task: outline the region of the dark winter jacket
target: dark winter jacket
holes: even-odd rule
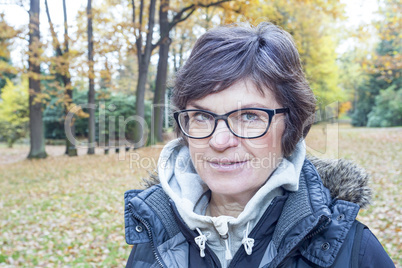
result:
[[[250,234],[256,240],[252,255],[247,255],[242,246],[234,256],[229,267],[386,267],[394,267],[393,263],[371,231],[355,220],[360,207],[369,203],[370,190],[367,186],[367,176],[364,171],[345,161],[322,161],[313,158],[304,162],[299,183],[299,190],[295,192],[288,192],[283,196],[276,197],[272,202]],[[189,229],[180,217],[173,202],[168,197],[159,185],[155,185],[145,190],[133,190],[125,193],[125,220],[126,242],[134,246],[127,263],[127,267],[220,267],[219,261],[207,245],[204,258],[200,256],[200,251],[194,240],[198,233]]]

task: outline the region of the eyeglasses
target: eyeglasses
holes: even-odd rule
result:
[[[288,108],[273,109],[253,108],[246,108],[232,111],[222,115],[219,115],[208,111],[197,109],[191,109],[174,112],[174,117],[181,130],[187,137],[195,139],[202,139],[210,137],[214,132],[217,126],[218,120],[223,120],[226,124],[229,130],[236,136],[241,138],[250,139],[258,138],[266,134],[271,123],[273,116],[277,114],[289,112]]]

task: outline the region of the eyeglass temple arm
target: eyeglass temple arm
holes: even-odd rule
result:
[[[276,109],[274,110],[275,114],[284,113],[289,112],[289,108],[279,108],[281,109]]]

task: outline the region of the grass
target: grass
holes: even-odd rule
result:
[[[123,195],[126,190],[140,187],[140,178],[146,177],[155,166],[161,147],[145,148],[125,153],[104,155],[99,149],[93,156],[85,155],[85,150],[80,150],[78,158],[63,156],[64,146],[47,146],[48,158],[44,160],[25,160],[29,147],[20,145],[10,150],[1,144],[0,149],[0,267],[124,267],[131,248],[124,241]],[[324,125],[314,127],[307,139],[308,151],[319,156],[332,156],[350,159],[366,168],[372,175],[371,185],[375,192],[372,206],[360,212],[359,219],[368,225],[385,247],[397,266],[402,266],[401,245],[401,190],[402,128],[375,129],[363,128],[352,128],[345,126],[333,127]]]

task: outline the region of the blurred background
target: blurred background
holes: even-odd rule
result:
[[[200,0],[196,1],[158,0],[0,0],[0,267],[123,267],[131,249],[124,242],[123,191],[141,187],[141,180],[155,169],[159,153],[164,143],[175,137],[170,110],[171,80],[186,60],[196,39],[209,29],[219,25],[246,22],[255,25],[263,21],[269,21],[280,26],[292,34],[300,54],[305,73],[318,100],[316,122],[307,138],[308,152],[320,157],[345,158],[354,161],[370,172],[374,193],[372,205],[359,213],[359,219],[369,226],[387,250],[397,267],[402,267],[401,245],[402,231],[401,207],[402,125],[401,52],[402,2],[395,0],[286,0]]]

